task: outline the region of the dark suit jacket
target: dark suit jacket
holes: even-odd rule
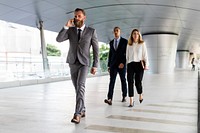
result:
[[[67,59],[67,63],[72,64],[74,64],[75,63],[77,58],[81,64],[88,66],[90,65],[90,48],[92,45],[93,51],[93,61],[92,65],[93,67],[97,67],[98,65],[98,59],[99,49],[97,36],[96,31],[95,29],[89,27],[85,27],[85,28],[82,32],[82,33],[81,37],[79,41],[78,40],[77,28],[75,27],[69,27],[69,29],[65,29],[63,28],[59,33],[56,39],[59,42],[61,42],[69,39],[70,45],[68,54]]]
[[[120,42],[119,42],[117,50],[115,50],[113,44],[114,46],[114,38],[111,42],[110,40],[109,46],[110,45],[109,55],[108,62],[108,67],[118,67],[120,63],[124,63],[122,64],[126,65],[126,49],[128,41],[124,38],[121,37]]]

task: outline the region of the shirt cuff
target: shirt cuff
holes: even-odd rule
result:
[[[64,30],[65,28],[66,30],[70,28],[66,26],[64,26]]]

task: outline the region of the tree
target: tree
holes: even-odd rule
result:
[[[99,60],[102,61],[107,61],[109,52],[109,47],[106,46],[106,44],[102,45],[101,46],[99,49]],[[93,52],[91,49],[90,54],[91,59],[93,59]]]
[[[100,50],[100,55],[99,53],[100,58],[99,56],[100,60],[105,61],[107,61],[109,52],[109,48],[107,47],[105,46],[107,45],[101,45]]]
[[[99,57],[101,70],[102,72],[106,72],[107,70],[107,63],[109,52],[109,48],[107,44],[102,44],[100,48],[99,49]],[[91,60],[93,59],[93,54],[92,50],[90,54]]]
[[[61,56],[61,52],[55,45],[47,44],[47,48],[46,46],[47,50],[47,56]]]

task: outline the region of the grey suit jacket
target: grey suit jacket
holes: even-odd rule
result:
[[[72,64],[74,64],[77,58],[81,64],[88,66],[90,66],[90,48],[92,45],[93,51],[93,61],[92,65],[93,67],[97,67],[98,65],[98,57],[99,49],[97,36],[96,31],[95,29],[89,27],[85,27],[85,28],[82,32],[82,34],[80,39],[78,42],[77,28],[75,27],[69,27],[69,29],[65,29],[63,28],[59,33],[56,39],[59,42],[61,42],[69,39],[70,45],[68,54],[67,59],[67,63]]]

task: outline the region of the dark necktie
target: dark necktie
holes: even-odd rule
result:
[[[81,34],[81,29],[78,29],[78,42],[80,40]]]

